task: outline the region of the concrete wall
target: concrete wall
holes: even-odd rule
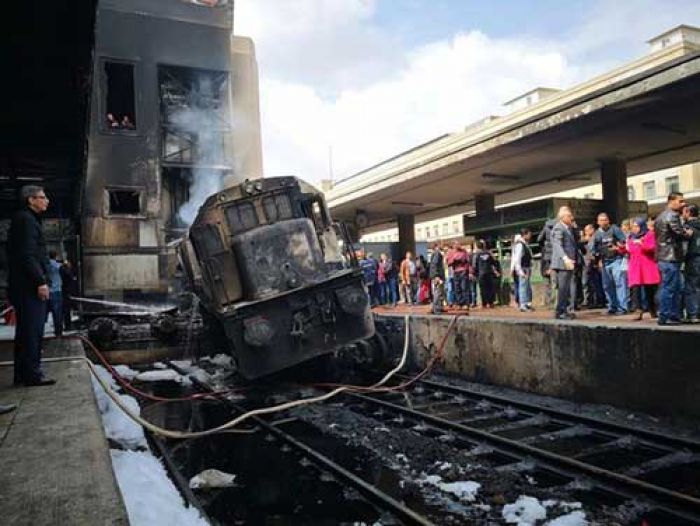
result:
[[[259,100],[259,93],[258,70],[254,43],[250,38],[241,36],[233,36],[231,42],[232,83],[233,99],[233,116],[234,168],[233,175],[224,181],[225,187],[242,182],[244,178],[251,179],[263,177],[263,165]]]
[[[606,404],[663,415],[679,415],[700,417],[700,384],[697,380],[697,373],[700,369],[699,332],[672,328],[663,329],[616,326],[590,326],[575,322],[538,321],[534,322],[461,318],[448,338],[442,370],[475,381],[583,402]],[[450,316],[420,316],[410,318],[412,364],[421,367],[443,337],[451,320]],[[377,316],[378,331],[389,335],[394,349],[400,351],[403,339],[403,320],[401,316]]]

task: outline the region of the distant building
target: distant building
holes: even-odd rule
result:
[[[685,44],[690,44],[694,46],[700,46],[700,28],[694,26],[684,25],[679,25],[647,41],[650,46],[650,52],[656,52],[662,50],[670,46],[682,43]]]
[[[507,111],[511,112],[523,109],[539,102],[560,92],[561,90],[552,88],[538,87],[510,100],[503,104]]]

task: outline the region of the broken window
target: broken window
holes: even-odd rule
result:
[[[134,65],[122,62],[104,61],[104,68],[105,82],[104,86],[105,104],[104,124],[105,128],[111,131],[127,131],[136,129],[136,113],[134,75]]]
[[[283,220],[291,219],[293,216],[292,208],[290,198],[285,194],[281,194],[272,196],[263,199],[263,206],[268,223],[272,223]]]
[[[109,215],[139,215],[141,212],[141,192],[137,190],[121,189],[107,189],[108,197]]]
[[[226,135],[230,130],[230,116],[228,110],[228,73],[224,72],[172,66],[159,66],[158,70],[162,137],[161,144],[163,161],[172,165],[181,164],[196,164],[214,166],[222,168],[226,166]]]
[[[251,202],[244,202],[237,205],[226,208],[225,212],[230,230],[234,234],[246,231],[255,227],[259,224],[255,208]]]
[[[187,226],[178,213],[183,205],[189,201],[190,197],[189,189],[193,179],[191,171],[186,168],[171,168],[163,168],[162,175],[163,188],[162,191],[162,207],[163,217],[166,218],[166,238],[170,237],[174,238],[181,234],[181,231]]]

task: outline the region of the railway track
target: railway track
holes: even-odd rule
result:
[[[230,465],[231,452],[254,449],[265,457],[258,460],[263,466],[267,463],[269,480],[262,485],[289,480],[287,491],[292,493],[301,487],[312,487],[311,480],[322,481],[312,489],[319,495],[305,495],[304,503],[293,505],[297,510],[284,510],[274,505],[258,510],[262,515],[250,512],[246,520],[230,523],[249,524],[334,524],[335,517],[344,524],[372,524],[376,522],[422,526],[430,526],[437,524],[426,515],[397,500],[386,487],[398,486],[398,480],[386,481],[393,478],[390,472],[376,466],[358,466],[358,459],[347,452],[351,449],[344,444],[331,444],[327,437],[292,419],[283,419],[284,424],[280,425],[255,415],[248,421],[257,432],[247,438],[239,436],[221,435],[199,439],[196,448],[220,452],[218,458],[210,459],[218,470],[234,472],[246,471],[246,467]],[[217,509],[217,503],[204,501],[187,487],[184,466],[192,459],[178,451],[185,444],[151,437],[184,497],[203,512],[212,523],[229,523],[225,512]],[[221,399],[216,404],[217,420],[223,421],[248,410],[229,400]],[[310,509],[316,505],[320,508],[327,508],[329,504],[325,499],[334,499],[330,492],[341,496],[342,503],[335,503],[330,522],[318,517],[329,512]],[[192,377],[193,384],[201,391],[212,392],[215,388]],[[337,461],[327,453],[343,450],[342,461]],[[169,366],[185,376],[186,372],[170,362]],[[241,496],[241,502],[251,499],[249,492]],[[418,508],[430,507],[430,504],[420,502]],[[216,425],[216,420],[210,420],[206,426]],[[327,490],[329,484],[336,486],[331,491]],[[250,477],[249,483],[258,485]],[[376,479],[381,479],[383,484],[377,484]]]
[[[642,518],[649,524],[700,524],[700,443],[680,437],[661,434],[537,405],[502,396],[491,395],[443,383],[423,380],[415,383],[411,390],[374,394],[346,394],[347,407],[391,425],[401,424],[429,435],[451,434],[460,449],[471,452],[471,457],[489,456],[503,467],[522,465],[523,459],[535,460],[530,470],[553,473],[565,477],[559,484],[568,486],[575,480],[584,480],[598,489],[621,497],[628,502],[638,503],[641,496],[647,503],[647,510]]]
[[[613,507],[633,509],[632,519],[613,524],[660,526],[700,524],[700,442],[634,428],[448,384],[425,380],[415,383],[409,390],[368,394],[345,393],[332,404],[340,411],[358,414],[384,425],[387,431],[405,429],[436,443],[449,437],[450,446],[462,451],[467,461],[492,466],[491,470],[502,474],[517,472],[554,495],[588,494],[591,509],[606,501]],[[373,523],[380,517],[383,524],[465,524],[451,512],[440,509],[446,502],[436,503],[400,490],[403,479],[380,459],[380,464],[367,458],[342,439],[335,440],[292,414],[286,414],[281,423],[255,416],[248,422],[259,431],[246,437],[226,435],[198,439],[195,446],[188,448],[183,443],[153,439],[184,496],[212,518],[212,523],[277,524],[263,521],[264,513],[287,515],[285,524],[325,524],[330,522],[315,522],[314,499],[309,494],[318,493],[319,514],[328,513],[351,524]],[[272,473],[263,474],[254,468],[255,476],[270,476],[273,485],[289,479],[309,493],[302,498],[304,511],[297,517],[268,503],[259,503],[259,509],[248,510],[248,519],[230,518],[221,510],[232,502],[248,502],[256,483],[223,502],[193,494],[186,486],[191,455],[203,455],[209,460],[198,465],[244,474],[251,467],[231,462],[226,452],[254,451],[266,458]],[[251,398],[244,407],[227,400],[208,403],[220,416],[201,425],[210,427],[250,409]],[[213,387],[193,379],[198,391],[214,391]],[[332,481],[333,489],[317,484],[310,480]],[[333,499],[344,492],[353,496],[331,504]],[[186,373],[171,363],[173,369]]]

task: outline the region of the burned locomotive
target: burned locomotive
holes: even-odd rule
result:
[[[322,194],[301,179],[289,176],[248,181],[211,195],[202,206],[188,233],[179,244],[180,261],[194,293],[199,297],[204,319],[222,331],[228,350],[237,362],[240,373],[250,379],[270,374],[336,350],[353,342],[371,337],[374,333],[374,325],[360,270],[351,263],[353,256],[346,239],[345,254],[338,241],[338,228],[332,222]]]

